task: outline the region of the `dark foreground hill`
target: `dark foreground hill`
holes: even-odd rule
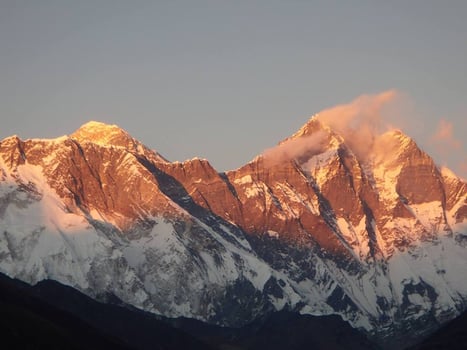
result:
[[[9,344],[9,348],[22,349],[89,349],[93,348],[106,349],[262,349],[304,349],[304,348],[337,350],[344,349],[376,349],[363,334],[355,330],[338,316],[329,316],[317,317],[287,312],[278,312],[241,328],[221,327],[186,318],[174,319],[159,318],[152,314],[124,305],[116,297],[108,296],[106,304],[98,302],[72,288],[50,280],[46,280],[32,286],[0,274],[0,304],[2,312],[0,323],[3,344]],[[111,303],[120,303],[120,306]]]
[[[5,349],[154,349],[208,349],[209,346],[189,335],[141,312],[133,311],[114,305],[99,303],[72,288],[60,284],[54,281],[46,280],[33,287],[19,281],[0,274],[0,308],[1,312],[0,329],[2,344],[9,344]]]
[[[446,324],[437,331],[421,342],[419,345],[411,347],[409,350],[440,350],[444,349],[455,350],[463,350],[467,349],[467,313],[463,313],[462,315]]]

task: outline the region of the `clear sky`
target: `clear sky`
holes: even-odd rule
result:
[[[96,120],[119,125],[135,137],[171,160],[182,160],[196,156],[207,158],[219,171],[236,168],[297,130],[313,114],[325,108],[350,101],[359,95],[395,89],[407,95],[414,107],[409,117],[414,121],[406,132],[413,137],[442,164],[447,164],[465,177],[467,173],[465,140],[467,129],[467,1],[370,1],[240,0],[134,1],[0,0],[0,139],[16,133],[22,138],[58,136],[71,133],[87,120]]]

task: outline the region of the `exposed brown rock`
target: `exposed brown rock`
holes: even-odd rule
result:
[[[1,141],[0,146],[0,154],[3,160],[7,166],[11,169],[15,168],[19,165],[24,164],[24,157],[23,144],[21,140],[16,136],[12,136]]]
[[[72,135],[55,140],[22,140],[14,136],[0,142],[0,154],[4,162],[12,171],[25,163],[40,166],[48,183],[65,202],[70,211],[80,211],[92,216],[100,215],[124,230],[141,220],[150,220],[152,215],[178,216],[174,203],[189,211],[189,205],[195,205],[239,227],[250,235],[273,235],[292,244],[303,244],[315,247],[354,260],[357,240],[342,233],[337,221],[342,219],[355,229],[363,222],[365,226],[358,231],[359,241],[370,246],[370,256],[362,257],[366,259],[382,251],[391,254],[408,242],[427,237],[426,229],[419,222],[409,206],[433,202],[442,203],[439,225],[448,225],[445,210],[451,210],[457,205],[455,220],[460,223],[467,218],[466,202],[466,183],[452,175],[442,175],[430,157],[418,148],[414,142],[400,132],[391,132],[382,137],[381,145],[387,147],[382,155],[375,158],[375,165],[356,157],[341,137],[313,119],[288,140],[306,137],[302,152],[292,159],[282,158],[278,161],[272,162],[262,156],[234,171],[219,173],[205,160],[200,159],[171,163],[135,140],[118,127],[92,122],[85,125]],[[373,172],[376,166],[384,173],[400,169],[393,183],[375,180]],[[307,142],[317,133],[324,133],[322,149],[307,152]],[[410,232],[387,227],[395,219],[409,220],[414,230]],[[329,150],[332,155],[317,165],[312,165],[309,160]],[[378,241],[375,230],[379,231],[384,241]]]

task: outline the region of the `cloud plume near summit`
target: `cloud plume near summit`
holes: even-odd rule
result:
[[[454,124],[443,118],[439,120],[439,121],[436,129],[429,141],[430,141],[429,146],[433,148],[433,152],[439,159],[442,166],[446,165],[448,159],[454,154],[458,152],[465,152],[463,143],[460,139],[456,137],[454,132],[455,128]],[[464,157],[457,165],[454,169],[458,175],[464,178],[467,178],[467,158],[464,153]]]
[[[360,159],[366,159],[371,152],[376,138],[386,131],[393,129],[393,123],[389,123],[389,120],[395,120],[389,116],[397,110],[398,105],[401,98],[401,94],[395,90],[389,90],[379,94],[371,95],[361,95],[351,102],[326,109],[313,116],[311,120],[316,119],[342,137],[346,143]],[[324,131],[319,131],[311,135],[299,137],[293,137],[284,141],[276,147],[266,150],[263,155],[266,162],[279,162],[298,158],[305,153],[309,155],[315,153],[321,152],[325,146],[326,136]]]
[[[438,165],[448,165],[460,176],[465,178],[467,174],[467,161],[464,156],[462,162],[454,161],[464,149],[464,143],[454,135],[455,127],[452,123],[444,119],[440,119],[435,134],[423,134],[423,130],[426,125],[425,119],[417,112],[413,102],[409,97],[394,89],[375,94],[364,94],[350,102],[325,109],[313,116],[305,126],[316,120],[339,135],[360,161],[366,162],[372,155],[380,154],[379,158],[384,157],[395,145],[391,138],[381,136],[390,130],[402,130],[410,137],[419,134],[416,141],[422,149],[426,149],[434,156]],[[307,159],[326,150],[330,135],[324,130],[317,131],[304,133],[300,131],[273,148],[268,149],[262,153],[265,164],[269,166],[293,160]]]
[[[395,90],[389,90],[379,94],[373,95],[361,95],[350,103],[336,106],[325,110],[321,112],[317,115],[317,119],[342,136],[345,141],[359,158],[365,159],[371,151],[376,138],[384,132],[392,128],[388,121],[389,117],[388,112],[393,111],[393,107],[397,104],[402,95]]]

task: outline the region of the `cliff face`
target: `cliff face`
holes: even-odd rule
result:
[[[196,159],[172,163],[150,150],[117,127],[94,122],[88,123],[71,135],[52,140],[21,140],[15,136],[0,142],[0,271],[33,283],[48,277],[73,286],[99,299],[112,294],[135,306],[168,316],[194,317],[218,324],[241,325],[273,310],[289,310],[318,315],[336,313],[378,338],[406,339],[410,334],[415,338],[465,310],[467,283],[461,278],[467,271],[467,184],[446,169],[439,169],[428,155],[418,148],[415,142],[399,131],[391,131],[377,137],[364,155],[340,135],[316,119],[311,119],[303,128],[272,150],[234,171],[219,174],[206,160]]]

